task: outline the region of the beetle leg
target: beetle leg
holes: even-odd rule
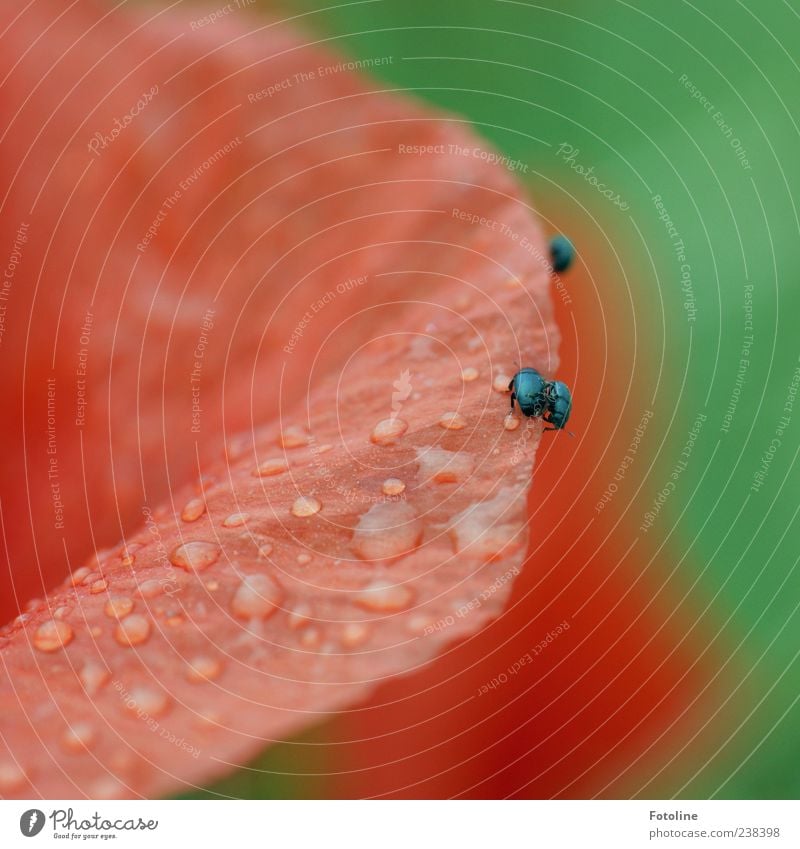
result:
[[[516,397],[515,393],[512,391],[510,398],[510,403],[511,409],[513,412],[514,408],[514,402],[515,404]]]

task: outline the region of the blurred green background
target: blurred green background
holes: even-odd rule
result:
[[[576,300],[583,285],[601,309],[577,318],[575,337],[564,327],[567,362],[588,409],[593,387],[577,366],[582,343],[591,352],[591,320],[613,365],[608,396],[591,399],[592,416],[627,423],[601,444],[613,476],[644,408],[656,412],[633,469],[600,517],[625,545],[636,538],[652,560],[644,580],[655,595],[669,581],[672,624],[689,636],[690,656],[712,652],[721,674],[696,724],[699,736],[667,778],[655,763],[642,767],[634,789],[648,796],[797,797],[799,790],[797,727],[800,723],[800,579],[798,575],[800,404],[792,401],[800,378],[797,274],[800,258],[795,190],[799,183],[800,2],[677,2],[590,0],[536,3],[507,0],[383,0],[347,3],[294,0],[281,4],[281,13],[337,51],[364,59],[392,59],[371,71],[390,88],[407,91],[470,120],[480,134],[527,167],[521,174],[548,231],[566,231],[579,247],[581,261],[570,294]],[[306,771],[334,771],[342,752],[327,749],[325,725],[299,741],[274,747],[254,767],[215,786],[213,794],[291,797],[335,792],[336,775],[315,784],[298,774],[296,754],[302,748]],[[670,480],[675,483],[649,528],[643,518]],[[586,503],[591,516],[610,478],[603,472]],[[694,440],[688,434],[700,414],[705,417]],[[701,619],[703,638],[691,642]],[[691,741],[675,741],[676,753]]]

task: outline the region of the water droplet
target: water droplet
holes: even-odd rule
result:
[[[82,684],[88,695],[91,696],[95,695],[100,689],[110,679],[110,672],[105,666],[93,661],[88,661],[81,669],[79,675]]]
[[[473,367],[467,367],[462,370],[462,380],[465,382],[471,382],[475,380],[479,377],[478,371]]]
[[[94,594],[98,594],[103,592],[107,590],[108,584],[105,579],[100,579],[95,581],[91,584],[89,589],[90,593]]]
[[[456,452],[435,448],[419,449],[417,455],[421,475],[424,479],[433,481],[437,483],[456,483],[466,481],[473,472],[474,464],[471,457],[461,452]]]
[[[232,528],[239,527],[245,524],[249,518],[249,514],[243,513],[234,513],[225,518],[222,523],[225,528]]]
[[[95,738],[96,734],[94,727],[86,722],[76,722],[66,728],[62,735],[61,740],[63,746],[68,750],[74,752],[79,752],[83,751],[91,745]]]
[[[115,800],[127,798],[130,794],[130,790],[123,785],[120,781],[110,776],[106,776],[92,782],[90,789],[90,794],[89,798],[100,800]]]
[[[64,619],[72,612],[72,607],[67,605],[62,605],[53,610],[53,618],[58,619]]]
[[[367,610],[385,612],[400,610],[409,606],[414,598],[414,592],[407,585],[399,585],[383,580],[376,580],[355,596],[354,602]]]
[[[383,493],[388,496],[396,496],[401,494],[406,490],[406,485],[402,480],[395,478],[388,478],[383,482],[382,489]]]
[[[493,381],[493,389],[498,392],[506,394],[510,392],[509,385],[511,379],[508,375],[501,373],[496,376]]]
[[[245,619],[258,618],[266,618],[275,612],[282,598],[283,594],[276,582],[266,575],[260,574],[254,574],[244,578],[234,594],[231,603],[231,609],[235,616]]]
[[[258,553],[259,557],[266,558],[272,553],[273,549],[273,545],[269,542],[265,542],[258,547]]]
[[[205,582],[205,586],[211,593],[219,589],[219,582],[213,579]]]
[[[315,453],[319,454],[326,453],[332,450],[334,446],[328,443],[324,443],[326,444],[319,445],[316,449]]]
[[[164,582],[155,579],[151,579],[143,582],[138,586],[138,590],[142,598],[150,599],[161,595],[164,591]]]
[[[308,625],[313,617],[312,610],[308,604],[302,603],[298,603],[290,612],[288,618],[289,627],[293,630],[298,630]]]
[[[71,585],[76,586],[82,584],[83,580],[91,573],[91,569],[85,566],[83,566],[74,571],[71,576]]]
[[[504,421],[504,428],[509,431],[515,430],[519,427],[520,423],[520,419],[512,413],[510,413],[505,416]]]
[[[128,709],[152,717],[158,716],[165,713],[170,703],[170,699],[164,691],[147,685],[137,685],[131,687],[125,699],[125,704]]]
[[[104,607],[104,613],[110,618],[120,619],[128,615],[132,610],[134,606],[134,601],[128,597],[121,596],[110,598],[106,603]]]
[[[306,565],[311,562],[312,556],[307,553],[302,553],[297,556],[297,560],[298,564],[302,565]]]
[[[316,627],[310,627],[304,630],[300,638],[300,641],[303,646],[307,648],[313,648],[319,645],[321,641],[321,635],[319,631]]]
[[[83,580],[82,585],[86,586],[90,585],[96,581],[102,579],[101,573],[97,572],[90,572]]]
[[[380,445],[392,445],[408,430],[408,423],[401,419],[397,418],[391,418],[382,420],[376,424],[371,434],[370,438],[373,443]]]
[[[304,446],[308,444],[310,440],[309,434],[302,428],[298,426],[291,426],[284,429],[278,439],[278,443],[285,448],[294,448]]]
[[[143,616],[138,614],[132,614],[120,620],[114,631],[114,637],[117,642],[124,646],[134,646],[139,645],[146,641],[150,634],[151,629],[150,620]]]
[[[486,561],[490,561],[500,555],[521,547],[526,541],[525,535],[511,522],[515,519],[521,520],[521,511],[524,507],[524,500],[514,488],[507,487],[500,490],[494,498],[471,505],[453,517],[448,530],[457,552],[467,551],[470,556]]]
[[[205,513],[206,507],[204,499],[200,498],[194,498],[186,503],[181,513],[182,520],[186,522],[193,522],[197,520]]]
[[[439,418],[439,424],[442,428],[454,430],[463,429],[466,425],[466,421],[463,416],[456,412],[446,412]]]
[[[340,640],[343,646],[347,648],[354,648],[359,646],[366,642],[370,634],[370,628],[366,623],[352,622],[346,625],[342,631],[340,636]]]
[[[402,501],[378,502],[361,516],[354,530],[353,547],[358,556],[366,560],[376,560],[396,558],[410,552],[419,544],[423,528],[415,510],[406,502]]]
[[[5,791],[11,791],[19,789],[25,783],[27,779],[26,775],[18,765],[12,761],[3,759],[5,760],[0,760],[0,790]]]
[[[298,517],[308,517],[317,513],[321,510],[322,506],[321,502],[316,498],[312,496],[301,496],[294,501],[291,510],[292,514]]]
[[[204,569],[216,562],[222,551],[218,544],[205,541],[197,540],[188,542],[179,546],[172,551],[169,558],[172,564],[187,571],[199,571]]]
[[[189,662],[186,674],[187,679],[191,682],[198,683],[215,680],[222,671],[222,663],[218,659],[205,656],[199,656],[194,658]]]
[[[289,467],[288,463],[282,458],[270,458],[261,463],[253,472],[253,475],[257,477],[269,477],[279,475],[288,471]]]
[[[58,650],[69,644],[74,639],[74,633],[73,629],[67,622],[60,620],[48,620],[39,626],[34,635],[33,639],[33,643],[36,648],[41,651],[50,653]]]

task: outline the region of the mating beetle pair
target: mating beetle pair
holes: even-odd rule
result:
[[[546,381],[537,370],[530,368],[523,368],[515,374],[509,384],[511,392],[511,407],[513,411],[515,400],[524,415],[530,417],[540,417],[550,425],[546,430],[559,430],[564,428],[570,416],[572,403],[571,393],[566,384],[560,381]]]

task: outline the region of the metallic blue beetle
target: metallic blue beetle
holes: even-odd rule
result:
[[[571,266],[575,256],[575,249],[571,242],[563,235],[557,235],[551,239],[550,246],[551,261],[554,271],[558,273],[565,271]]]
[[[546,393],[549,384],[536,369],[530,368],[523,368],[515,374],[509,384],[511,405],[513,411],[515,400],[519,405],[520,409],[526,417],[542,417],[549,406]]]
[[[515,400],[526,417],[540,417],[550,426],[544,430],[560,430],[564,428],[570,416],[572,404],[571,392],[565,383],[558,381],[546,381],[537,370],[531,368],[523,368],[515,374],[509,384],[511,405],[513,411]]]
[[[571,393],[566,384],[560,381],[553,381],[548,383],[545,392],[547,403],[547,410],[542,419],[552,426],[546,430],[559,430],[564,428],[570,416],[572,403]]]

